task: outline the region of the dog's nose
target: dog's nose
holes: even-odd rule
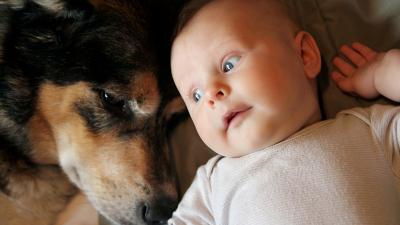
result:
[[[141,208],[142,212],[143,220],[144,220],[146,224],[153,225],[166,224],[168,219],[170,218],[177,205],[177,201],[169,198],[161,198],[149,203],[144,203]]]

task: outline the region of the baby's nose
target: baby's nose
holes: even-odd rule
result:
[[[215,102],[221,101],[226,98],[227,94],[227,91],[221,88],[217,89],[214,89],[216,90],[210,91],[205,93],[206,95],[208,105],[213,106],[217,103]]]

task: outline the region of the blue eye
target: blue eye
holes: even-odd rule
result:
[[[223,62],[222,69],[223,72],[226,73],[230,72],[235,66],[239,61],[241,57],[239,56],[231,56],[233,57],[229,57],[226,61]]]
[[[195,89],[192,95],[193,100],[197,103],[199,100],[200,102],[201,97],[203,96],[203,92],[199,89]]]

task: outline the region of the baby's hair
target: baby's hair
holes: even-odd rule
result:
[[[174,38],[179,35],[180,31],[181,32],[188,22],[188,21],[192,19],[196,13],[206,5],[214,0],[191,0],[184,6],[179,15],[177,24],[174,32],[173,37]]]
[[[210,3],[217,0],[191,0],[184,6],[180,13],[176,27],[173,36],[173,40],[177,37],[187,24],[195,15],[199,11],[205,6]],[[293,26],[293,29],[297,31],[301,29],[301,25],[298,19],[297,13],[292,4],[289,4],[287,0],[257,0],[260,1],[268,1],[277,3],[277,7],[278,5],[282,14],[287,17]],[[250,1],[248,0],[242,0],[245,1]]]

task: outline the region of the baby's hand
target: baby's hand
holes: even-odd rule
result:
[[[340,51],[348,61],[346,61],[340,56],[336,56],[333,60],[333,64],[339,69],[334,71],[331,74],[332,79],[336,82],[337,86],[343,91],[352,94],[368,99],[370,99],[380,96],[375,86],[374,78],[376,65],[380,58],[380,54],[366,46],[359,43],[353,43],[351,46],[345,45],[340,48]]]

